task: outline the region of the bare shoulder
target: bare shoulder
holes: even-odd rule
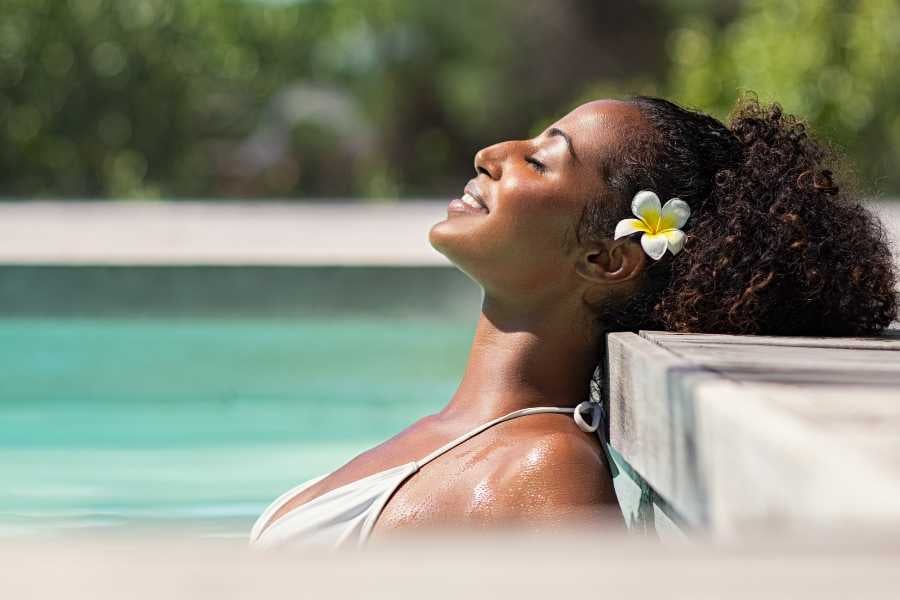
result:
[[[612,481],[602,448],[596,440],[580,431],[562,430],[556,429],[528,435],[515,436],[506,447],[500,460],[494,461],[490,479],[494,493],[489,507],[493,516],[520,521],[552,521],[561,523],[577,516],[608,521],[612,513],[617,514],[617,503]]]
[[[553,431],[538,435],[523,437],[508,447],[506,464],[498,468],[498,480],[513,489],[525,490],[524,488],[543,490],[549,499],[581,501],[586,502],[603,501],[607,483],[611,479],[601,448],[585,434]]]

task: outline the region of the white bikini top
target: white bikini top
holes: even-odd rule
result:
[[[579,427],[586,432],[598,431],[601,441],[605,441],[600,424],[601,411],[599,403],[585,401],[574,408],[552,407],[532,407],[518,410],[490,421],[460,436],[421,459],[384,470],[331,490],[294,508],[267,527],[267,523],[280,508],[302,491],[325,478],[329,473],[319,476],[289,490],[277,498],[257,519],[250,533],[250,547],[255,548],[269,548],[295,544],[308,545],[324,545],[336,548],[354,542],[358,548],[364,545],[386,503],[403,482],[427,463],[481,432],[501,422],[525,415],[540,413],[571,413]],[[582,413],[592,412],[590,424],[583,419]]]

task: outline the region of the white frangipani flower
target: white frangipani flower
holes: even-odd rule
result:
[[[656,193],[644,190],[637,193],[632,200],[631,209],[636,218],[622,219],[615,228],[614,239],[618,239],[636,232],[643,232],[640,242],[645,252],[655,260],[660,259],[668,249],[674,256],[683,248],[686,234],[679,228],[683,227],[690,215],[690,209],[687,203],[678,198],[672,198],[662,206]]]

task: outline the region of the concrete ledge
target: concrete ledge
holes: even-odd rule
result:
[[[430,246],[427,238],[430,227],[445,217],[446,202],[410,201],[387,203],[359,203],[321,202],[285,203],[263,202],[257,203],[143,202],[44,202],[0,203],[0,265],[145,265],[370,266],[446,266],[450,263]]]
[[[100,202],[0,202],[0,265],[34,265],[251,266],[449,266],[449,261],[432,249],[427,239],[431,226],[445,218],[447,201],[417,200],[368,202],[304,201],[292,202],[150,202],[146,201]],[[895,240],[900,240],[900,202],[881,202],[871,205]]]
[[[626,461],[687,524],[720,535],[743,535],[765,529],[791,529],[900,526],[900,329],[878,338],[780,338],[674,334],[657,332],[621,333],[609,335],[609,367],[610,441]]]

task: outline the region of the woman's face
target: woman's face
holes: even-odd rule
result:
[[[433,226],[428,237],[432,246],[485,288],[486,293],[505,296],[526,293],[535,300],[537,295],[566,293],[572,289],[575,264],[580,254],[575,242],[574,229],[585,205],[603,189],[601,167],[604,156],[614,148],[624,124],[640,121],[639,112],[633,105],[619,101],[597,100],[580,106],[554,123],[533,139],[501,142],[480,150],[475,156],[476,177],[470,180],[461,199],[452,199],[447,210],[447,218]]]

